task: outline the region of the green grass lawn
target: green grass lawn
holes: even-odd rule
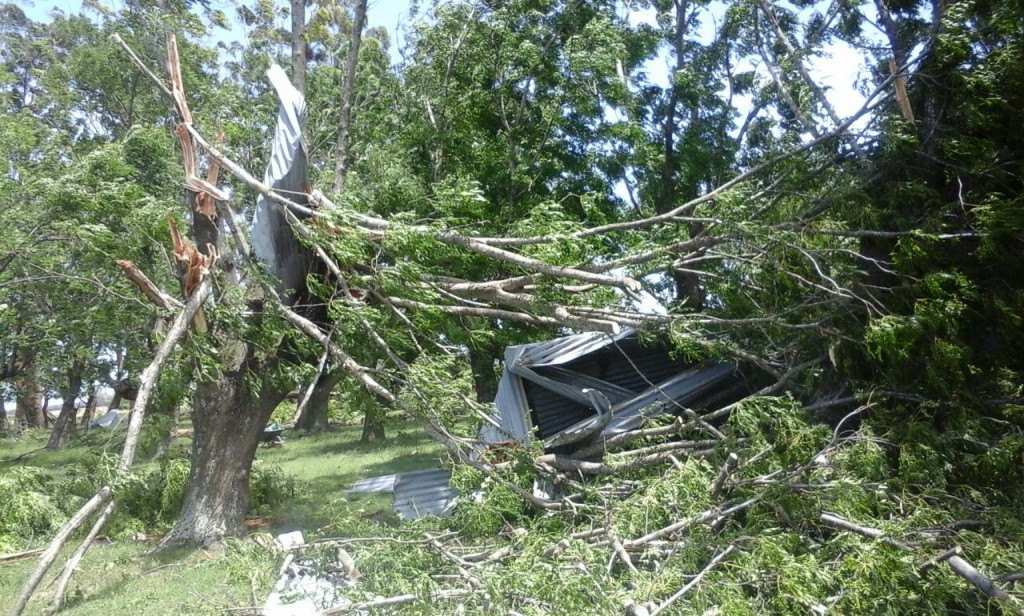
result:
[[[94,546],[87,555],[69,591],[69,605],[61,614],[82,615],[136,614],[159,615],[230,613],[224,610],[262,604],[275,579],[280,557],[269,554],[250,541],[236,541],[217,551],[175,550],[155,556],[143,556],[150,544],[125,540]],[[256,460],[276,467],[295,480],[295,497],[262,515],[257,531],[274,534],[301,529],[308,537],[317,536],[332,519],[332,508],[344,508],[385,524],[399,523],[392,511],[390,494],[346,494],[342,492],[360,478],[439,466],[444,455],[443,449],[413,424],[389,425],[388,439],[382,443],[360,444],[361,426],[343,426],[323,434],[304,436],[287,432],[284,446],[259,448]],[[72,446],[57,452],[40,450],[46,443],[44,433],[30,433],[15,440],[0,440],[0,475],[24,464],[51,469],[78,462],[107,450],[118,454],[123,435],[95,430]],[[0,566],[0,611],[6,610],[37,561],[33,560]],[[26,613],[39,614],[49,603],[48,579],[41,587]],[[174,447],[188,447],[188,439],[183,437]],[[154,463],[142,462],[139,471]],[[345,529],[332,528],[334,534]],[[36,544],[46,545],[42,537]]]
[[[354,482],[363,478],[440,466],[445,455],[443,448],[412,423],[402,429],[392,428],[388,439],[382,443],[360,444],[361,426],[343,426],[332,432],[310,436],[288,437],[284,446],[270,448],[261,446],[256,457],[258,461],[279,466],[284,472],[297,480],[300,488],[298,496],[292,504],[270,513],[269,522],[273,532],[318,528],[329,522],[324,510],[330,500],[341,499],[364,510],[366,514],[392,520],[391,495],[369,494],[343,494],[342,490],[351,487]]]

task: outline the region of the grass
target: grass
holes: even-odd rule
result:
[[[283,447],[260,448],[256,456],[259,461],[279,466],[285,473],[295,478],[303,489],[292,504],[270,514],[270,528],[276,532],[317,528],[329,522],[320,514],[329,499],[342,497],[353,506],[364,509],[366,514],[392,520],[391,495],[371,494],[345,494],[340,491],[363,478],[440,466],[444,455],[443,448],[419,429],[411,425],[402,429],[392,428],[390,437],[382,443],[360,444],[361,426],[343,426],[329,433],[289,438]]]
[[[262,604],[271,564],[268,559],[261,563],[252,559],[248,567],[254,574],[251,583],[239,570],[239,559],[229,550],[217,553],[201,551],[169,551],[156,557],[143,557],[139,554],[149,546],[139,543],[124,542],[96,546],[88,552],[69,591],[67,607],[60,613],[71,615],[146,614],[205,614],[222,613],[225,608],[254,605],[253,591],[257,604]],[[10,605],[37,561],[33,560],[0,568],[0,605]],[[51,597],[46,590],[48,582],[44,583],[26,609],[26,614],[41,614]],[[73,547],[65,551],[60,562],[73,551]]]
[[[280,558],[248,541],[235,541],[218,551],[176,550],[153,556],[142,555],[151,545],[133,541],[99,544],[89,551],[69,591],[69,604],[61,614],[76,615],[124,614],[171,615],[224,613],[224,609],[261,605],[274,582]],[[258,449],[257,461],[277,467],[296,482],[295,498],[262,515],[259,531],[275,534],[299,529],[311,537],[331,519],[330,503],[349,508],[383,523],[397,523],[388,494],[347,494],[342,492],[360,478],[439,466],[444,450],[413,424],[390,425],[389,438],[381,443],[360,444],[361,426],[344,425],[331,432],[308,436],[286,434],[285,446]],[[46,433],[30,432],[16,440],[0,440],[0,475],[18,466],[29,465],[52,469],[80,462],[105,450],[119,452],[123,433],[95,431],[57,452],[45,451]],[[36,560],[0,566],[0,609],[12,602]],[[46,580],[25,613],[40,614],[50,600]],[[186,447],[189,439],[183,438],[175,447]],[[154,463],[144,462],[138,468],[143,471]]]

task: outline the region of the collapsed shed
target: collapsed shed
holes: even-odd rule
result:
[[[583,333],[540,342],[511,346],[506,349],[504,365],[495,402],[495,414],[482,426],[479,437],[482,447],[512,441],[526,445],[539,438],[546,450],[569,453],[601,439],[638,428],[647,418],[666,413],[699,412],[740,397],[748,389],[736,363],[717,361],[693,362],[664,344],[644,344],[635,330],[629,329],[614,335],[600,332]],[[447,482],[450,472],[439,469],[361,481],[351,491],[365,491],[372,486],[380,486],[379,491],[395,491],[395,508],[404,519],[449,513],[456,495]]]
[[[649,416],[686,409],[700,410],[734,394],[744,386],[736,365],[730,362],[692,362],[662,344],[643,344],[636,332],[630,329],[615,335],[598,332],[584,333],[542,342],[511,346],[506,350],[504,367],[495,402],[497,421],[481,430],[481,441],[496,442],[512,439],[524,444],[535,438],[541,439],[546,449],[571,450],[595,439],[635,429]]]

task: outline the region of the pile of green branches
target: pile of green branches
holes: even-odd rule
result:
[[[1024,593],[1013,584],[1024,577],[1024,525],[1019,516],[1022,494],[996,482],[965,483],[967,467],[984,468],[996,478],[1020,470],[1001,442],[984,443],[989,447],[961,465],[947,462],[957,441],[913,422],[887,426],[884,404],[859,406],[835,428],[814,423],[793,399],[761,397],[739,403],[710,446],[677,446],[710,440],[704,428],[665,418],[646,428],[652,435],[604,456],[605,472],[554,470],[551,456],[525,451],[508,462],[481,469],[456,464],[454,484],[462,493],[451,519],[424,518],[395,528],[376,523],[341,502],[331,504],[332,525],[302,552],[326,570],[357,569],[355,585],[344,590],[346,604],[327,613],[347,613],[377,607],[412,614],[466,613],[553,614],[932,614],[1019,613]],[[554,486],[547,498],[523,499],[538,478]],[[660,448],[672,454],[649,464],[629,464]]]

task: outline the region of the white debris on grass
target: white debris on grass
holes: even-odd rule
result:
[[[290,552],[285,561],[280,577],[268,597],[262,609],[263,616],[316,616],[328,609],[341,606],[350,602],[339,594],[342,589],[354,586],[356,582],[339,573],[320,572],[314,561],[303,559],[295,560]],[[300,546],[305,544],[301,531],[280,534],[276,540],[286,549]]]

